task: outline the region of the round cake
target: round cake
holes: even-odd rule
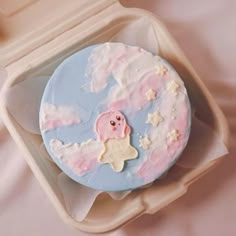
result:
[[[120,43],[104,43],[87,47],[69,57],[59,65],[49,80],[42,98],[40,110],[40,127],[45,147],[54,161],[63,172],[77,182],[95,189],[105,191],[119,191],[138,188],[152,182],[161,176],[173,165],[184,149],[189,137],[191,122],[191,109],[186,89],[182,80],[173,68],[164,59],[141,48]]]

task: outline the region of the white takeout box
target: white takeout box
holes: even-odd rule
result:
[[[175,166],[170,170],[168,176],[145,189],[135,190],[124,199],[120,201],[113,200],[106,194],[99,196],[85,220],[81,222],[75,221],[67,212],[63,197],[57,182],[57,176],[60,172],[59,168],[42,155],[40,151],[41,137],[28,132],[22,128],[7,110],[5,94],[9,88],[15,84],[28,78],[40,75],[50,75],[61,61],[82,48],[91,44],[108,41],[114,35],[128,24],[144,16],[148,17],[157,35],[160,48],[160,55],[170,62],[175,68],[184,81],[188,91],[192,105],[196,108],[196,115],[215,130],[222,138],[227,145],[228,141],[228,128],[224,116],[209,92],[163,24],[149,12],[139,9],[130,9],[122,7],[117,0],[82,0],[78,1],[70,0],[15,0],[7,1],[1,0],[0,5],[0,64],[5,67],[8,73],[8,78],[2,90],[1,97],[1,117],[13,138],[24,154],[26,160],[47,195],[64,221],[73,226],[83,231],[96,233],[109,232],[135,219],[145,213],[153,214],[178,198],[186,192],[191,184],[211,169],[223,159],[221,158],[194,169],[185,169]]]

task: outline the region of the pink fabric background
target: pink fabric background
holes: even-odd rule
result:
[[[166,25],[214,96],[226,115],[229,123],[232,135],[231,140],[230,155],[220,166],[194,184],[184,196],[163,210],[153,215],[145,215],[123,229],[108,235],[114,236],[133,235],[141,236],[152,235],[164,236],[169,235],[179,236],[220,235],[236,235],[235,221],[236,217],[236,158],[236,80],[236,36],[235,26],[236,18],[236,0],[151,0],[147,1],[127,0],[122,0],[123,4],[130,7],[139,7],[147,9],[155,13]],[[80,236],[88,234],[78,232],[63,223],[37,182],[6,130],[0,124],[0,226],[0,235],[9,236],[16,236],[20,235],[29,236],[55,235],[60,236]]]

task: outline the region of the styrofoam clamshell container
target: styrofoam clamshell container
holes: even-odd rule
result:
[[[191,184],[219,163],[222,157],[205,165],[192,169],[185,169],[174,166],[169,172],[166,178],[155,183],[151,187],[134,191],[124,199],[119,201],[112,200],[108,195],[100,195],[85,220],[77,223],[67,212],[63,196],[57,182],[57,177],[61,170],[41,154],[40,147],[42,140],[41,136],[30,133],[22,128],[7,110],[5,94],[11,86],[26,79],[41,75],[51,75],[57,66],[67,57],[79,50],[89,45],[107,41],[118,32],[127,25],[144,16],[149,19],[157,35],[160,49],[160,55],[171,63],[185,82],[192,105],[196,110],[196,116],[213,128],[222,138],[227,145],[228,141],[228,128],[224,116],[211,95],[195,71],[165,27],[155,16],[148,12],[140,9],[123,8],[117,0],[88,1],[84,0],[77,1],[69,0],[37,0],[39,1],[29,0],[16,1],[15,5],[6,0],[0,3],[0,48],[1,58],[0,62],[6,69],[8,73],[8,78],[2,89],[1,96],[1,117],[13,138],[24,154],[25,159],[47,195],[64,221],[73,226],[83,231],[97,233],[108,232],[124,225],[144,214],[153,214],[186,193]]]

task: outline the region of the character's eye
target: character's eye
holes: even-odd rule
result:
[[[110,123],[113,127],[114,126],[117,124],[112,120],[111,119]]]
[[[121,119],[121,117],[120,116],[116,116],[116,118],[119,122]]]

